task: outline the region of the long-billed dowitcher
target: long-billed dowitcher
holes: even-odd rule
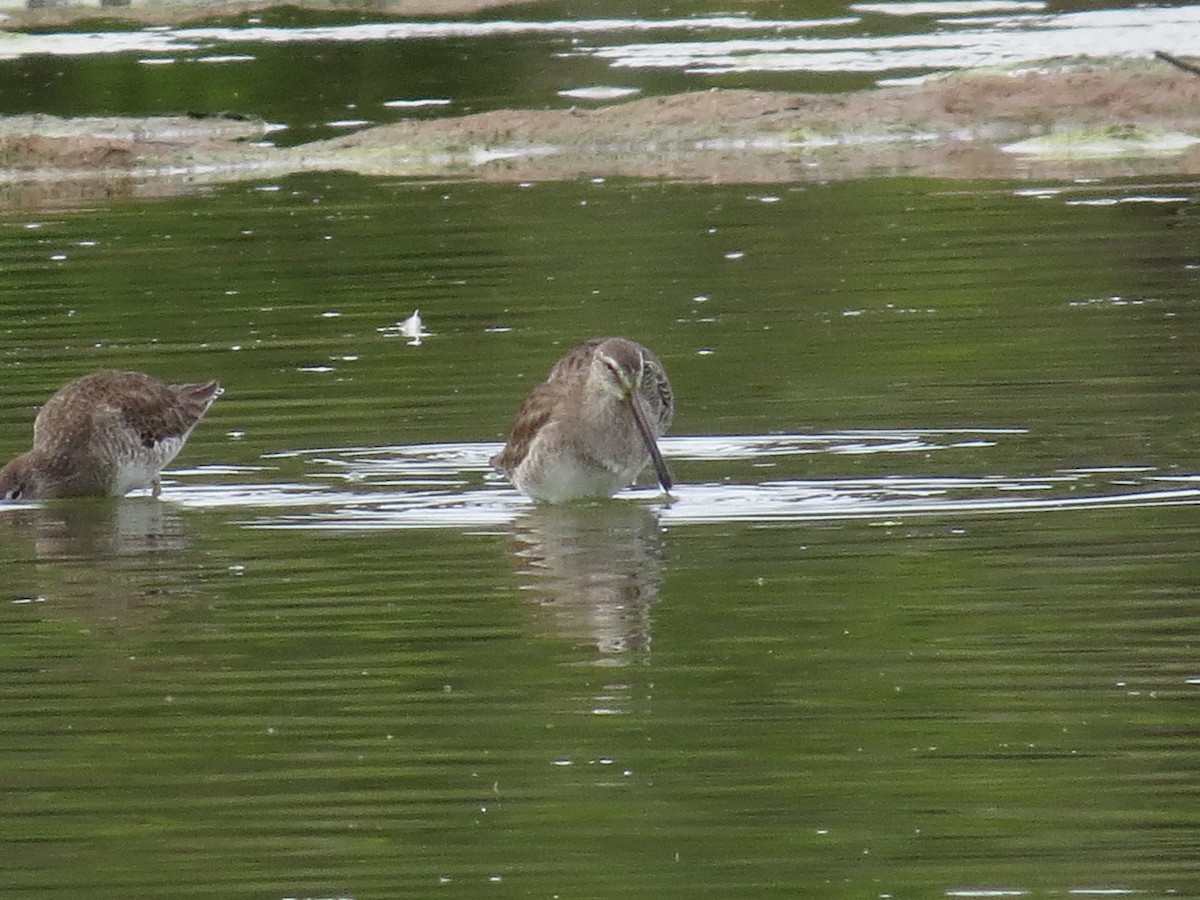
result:
[[[660,359],[644,346],[621,337],[588,340],[569,351],[552,368],[545,382],[533,388],[520,406],[504,449],[491,459],[492,466],[507,476],[520,491],[539,501],[552,503],[609,496],[632,483],[649,462],[653,462],[659,484],[668,492],[673,483],[656,441],[672,422],[674,407],[672,388]]]
[[[179,453],[197,423],[223,389],[217,381],[172,386],[152,376],[136,372],[100,371],[68,383],[50,398],[35,417],[32,449],[14,458],[0,472],[0,497],[7,500],[109,495],[119,497],[136,488],[151,486],[155,497],[161,492],[160,471]]]

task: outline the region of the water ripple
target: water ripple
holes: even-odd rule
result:
[[[204,467],[174,472],[165,497],[186,507],[243,509],[254,513],[242,523],[249,527],[343,531],[424,528],[497,529],[507,527],[532,505],[489,469],[488,458],[500,448],[495,442],[292,450],[271,454],[255,467]],[[682,482],[669,499],[651,487],[624,491],[617,502],[640,502],[653,506],[662,524],[674,525],[722,522],[788,522],[861,519],[891,522],[901,517],[986,515],[1200,503],[1200,475],[1163,474],[1148,466],[1063,468],[1038,475],[869,475],[850,478],[780,478],[751,482]],[[940,452],[991,447],[1008,436],[1024,434],[1018,429],[850,432],[815,435],[679,436],[663,440],[664,455],[678,463],[769,459],[814,455],[918,454],[923,461]]]

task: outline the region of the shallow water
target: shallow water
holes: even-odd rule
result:
[[[25,449],[36,406],[69,377],[107,366],[147,370],[176,381],[218,376],[227,388],[164,479],[164,495],[0,508],[0,853],[4,894],[55,898],[513,896],[614,897],[1190,896],[1200,892],[1196,847],[1197,551],[1200,244],[1194,183],[1158,180],[1010,184],[897,180],[757,187],[618,180],[518,185],[388,180],[328,175],[211,189],[181,198],[6,209],[0,217],[0,458]],[[392,56],[301,55],[297,89],[233,70],[258,63],[196,63],[207,82],[161,81],[140,58],[23,59],[0,66],[0,81],[64,72],[5,102],[53,112],[156,112],[194,99],[315,126],[342,116],[347,99],[455,97],[450,109],[532,97],[609,81],[596,30],[560,58],[572,68],[490,89],[494,60],[538,72],[559,38],[433,39],[406,82],[377,82]],[[646,483],[605,504],[536,508],[486,469],[522,396],[576,340],[622,333],[652,346],[669,370],[680,408],[663,448],[678,486],[668,498]],[[871,29],[931,33],[938,20],[871,12]],[[639,73],[647,92],[716,76]],[[419,307],[427,333],[417,345],[398,326]],[[1065,19],[1025,3],[1012,14]],[[480,66],[448,65],[456,51]]]
[[[13,216],[4,220],[3,455],[22,448],[36,404],[67,377],[105,365],[147,369],[177,380],[219,375],[228,387],[166,478],[163,497],[14,506],[0,514],[3,816],[6,885],[36,896],[383,897],[424,893],[589,896],[945,895],[1190,894],[1200,887],[1194,847],[1195,525],[1200,486],[1194,443],[1197,248],[1189,186],[1177,184],[973,185],[886,181],[760,191],[731,186],[614,182],[524,186],[383,182],[337,176],[231,188],[187,199]],[[670,499],[645,486],[602,505],[535,509],[485,468],[521,396],[576,339],[615,331],[642,339],[665,360],[680,407],[664,449],[679,486]],[[419,306],[428,334],[415,346],[396,324]]]

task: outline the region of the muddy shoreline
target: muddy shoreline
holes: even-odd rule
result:
[[[44,115],[0,118],[0,201],[9,205],[74,200],[94,196],[167,194],[199,185],[277,178],[300,172],[341,171],[398,177],[441,177],[507,181],[557,180],[601,176],[767,183],[893,176],[963,179],[1059,179],[1157,175],[1200,176],[1200,77],[1154,59],[1138,60],[1055,60],[1008,70],[969,70],[915,84],[833,95],[711,90],[565,110],[502,110],[453,118],[413,120],[368,128],[346,135],[283,149],[270,145],[268,127],[256,119],[173,117],[145,119],[61,119]]]

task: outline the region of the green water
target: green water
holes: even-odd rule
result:
[[[1197,722],[1196,403],[1200,235],[1193,187],[1166,183],[1078,185],[1032,197],[1004,185],[891,181],[772,188],[613,181],[532,186],[375,181],[335,176],[221,189],[192,197],[5,215],[0,222],[0,456],[24,449],[36,406],[67,378],[108,365],[146,370],[174,380],[220,377],[227,388],[166,477],[162,501],[68,502],[0,511],[0,896],[57,898],[970,896],[990,889],[1058,897],[1108,889],[1187,897],[1200,891]],[[522,395],[574,341],[598,334],[626,334],[654,348],[669,369],[680,407],[665,449],[679,487],[673,504],[646,488],[598,506],[538,511],[484,471]],[[394,326],[418,307],[431,336],[411,347]]]

